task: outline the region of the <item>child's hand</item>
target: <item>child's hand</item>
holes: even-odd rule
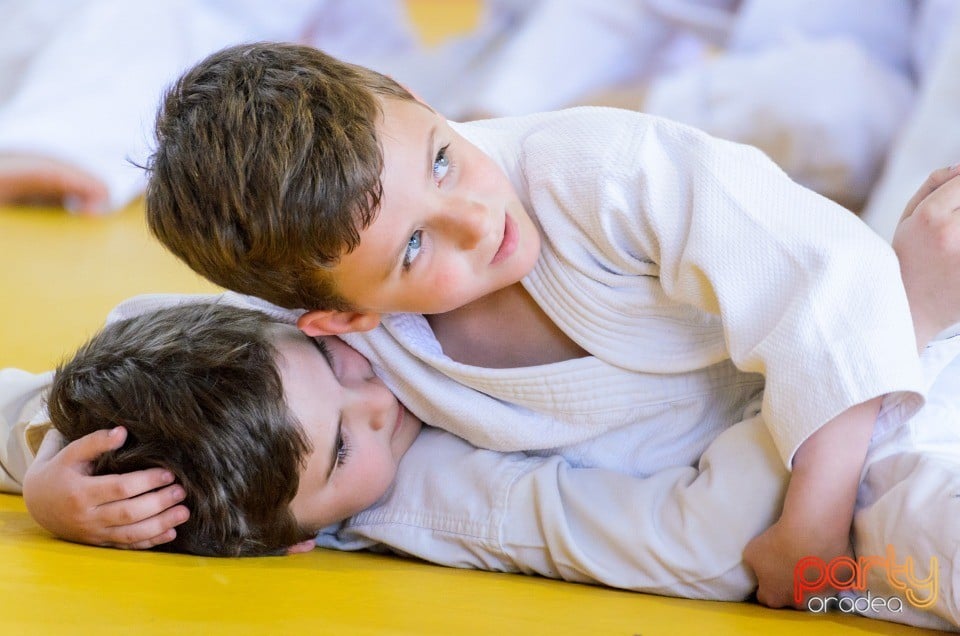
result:
[[[0,155],[0,205],[11,204],[36,204],[62,206],[81,213],[94,214],[104,211],[109,204],[107,187],[101,180],[81,169],[52,158],[31,155],[4,153]]]
[[[900,261],[901,273],[912,313],[918,344],[921,348],[939,332],[960,320],[960,204],[960,171],[954,166],[933,172],[907,205],[896,230],[892,243]]]
[[[172,484],[174,477],[168,470],[157,468],[117,475],[91,476],[92,461],[102,453],[119,448],[126,440],[126,429],[120,427],[109,430],[101,430],[82,437],[58,451],[62,443],[62,437],[55,429],[47,433],[34,461],[24,477],[23,494],[28,511],[40,525],[58,537],[71,541],[100,546],[130,549],[145,549],[171,541],[176,535],[175,527],[188,519],[189,513],[185,506],[177,505],[185,496],[182,486]]]
[[[781,519],[750,542],[744,552],[744,560],[758,578],[757,600],[764,605],[775,608],[788,607],[803,608],[805,600],[797,602],[794,596],[794,573],[798,562],[805,557],[817,556],[828,562],[835,557],[853,554],[845,537],[832,540],[819,534],[816,529],[807,528],[805,532],[799,529],[790,529],[788,524]],[[832,595],[833,590],[825,590],[823,594]]]
[[[880,404],[881,398],[875,398],[848,409],[825,424],[802,443],[793,457],[793,468],[779,519],[769,528],[751,541],[744,550],[744,560],[754,571],[758,579],[757,599],[770,607],[799,606],[804,602],[795,600],[793,594],[794,573],[798,563],[808,557],[816,557],[828,562],[837,557],[850,554],[849,538],[861,470]]]

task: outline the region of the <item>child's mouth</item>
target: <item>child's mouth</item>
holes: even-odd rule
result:
[[[401,429],[403,425],[404,415],[405,410],[403,406],[398,404],[398,411],[397,415],[390,438],[391,440],[395,438]]]
[[[496,264],[512,255],[516,249],[518,242],[518,231],[516,222],[513,220],[509,213],[506,213],[505,219],[503,236],[499,247],[490,263],[492,265]]]

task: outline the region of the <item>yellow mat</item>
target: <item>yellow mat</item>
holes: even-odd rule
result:
[[[928,632],[841,614],[815,616],[748,605],[677,600],[522,576],[449,569],[397,558],[319,550],[291,557],[233,560],[95,549],[54,540],[30,520],[19,496],[0,496],[0,634],[346,634],[477,635],[535,634],[618,635],[735,634],[922,634]],[[0,294],[0,365],[39,371],[49,369],[99,327],[112,305],[133,294],[153,292],[207,292],[215,289],[188,271],[153,242],[144,227],[141,208],[135,205],[115,216],[93,219],[72,217],[59,211],[0,208]],[[448,32],[469,28],[477,7],[476,0],[408,0],[426,41],[436,41]]]

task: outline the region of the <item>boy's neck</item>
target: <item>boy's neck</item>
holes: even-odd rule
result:
[[[467,305],[443,314],[428,315],[427,318],[445,354],[455,361],[470,365],[491,368],[511,368],[540,365],[586,356],[586,352],[561,331],[542,310],[519,282],[483,297]]]

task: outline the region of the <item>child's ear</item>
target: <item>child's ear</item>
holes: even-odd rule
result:
[[[373,329],[379,325],[380,319],[380,313],[354,312],[348,312],[332,310],[314,310],[303,314],[297,321],[298,328],[308,336],[313,337],[344,334],[344,333],[368,331]]]

